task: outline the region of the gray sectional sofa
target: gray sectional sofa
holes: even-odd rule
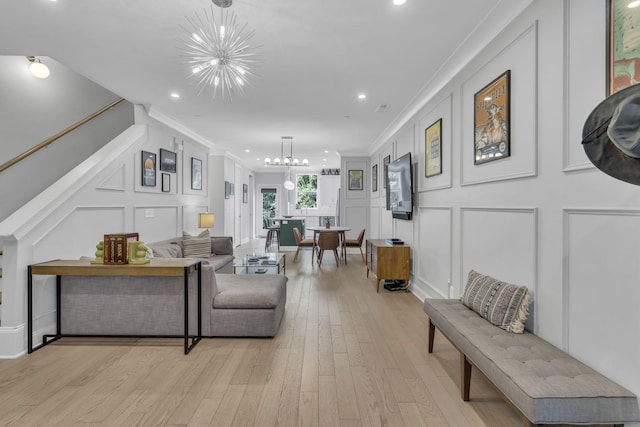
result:
[[[88,335],[181,335],[184,331],[184,283],[182,277],[107,277],[63,276],[61,286],[61,326],[63,334]],[[233,271],[233,245],[230,237],[212,237],[212,256],[202,262],[202,335],[208,337],[270,337],[276,335],[284,313],[287,277],[282,275],[246,275],[224,274]],[[177,258],[182,256],[181,238],[146,245],[154,251],[154,263],[161,263],[163,258]],[[189,298],[191,307],[197,307],[197,271],[193,271],[189,279]],[[191,308],[189,322],[191,335],[196,333],[197,310]]]

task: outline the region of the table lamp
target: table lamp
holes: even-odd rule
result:
[[[215,215],[207,212],[208,213],[199,213],[198,216],[198,228],[213,228],[215,223]]]

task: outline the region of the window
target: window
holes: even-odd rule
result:
[[[297,209],[312,208],[317,208],[317,200],[318,174],[297,174],[296,177],[297,203]]]

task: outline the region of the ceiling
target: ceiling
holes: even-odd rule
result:
[[[182,41],[187,38],[188,19],[210,8],[211,0],[56,0],[1,0],[0,9],[0,55],[46,55],[134,103],[145,104],[152,117],[172,124],[181,131],[211,146],[213,152],[226,153],[256,171],[267,171],[262,159],[280,154],[281,135],[293,136],[294,157],[307,157],[314,168],[338,168],[340,156],[369,155],[390,137],[448,78],[533,0],[408,0],[403,6],[394,6],[391,0],[235,0],[231,8],[237,15],[240,24],[247,23],[256,33],[252,41],[260,46],[260,61],[255,70],[257,76],[244,95],[234,96],[233,101],[211,98],[212,90],[199,95],[180,56]],[[387,105],[386,112],[375,112],[380,105]],[[172,92],[179,93],[180,99],[170,98]],[[366,100],[357,99],[360,93],[366,94]]]

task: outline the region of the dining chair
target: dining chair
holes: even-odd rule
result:
[[[364,263],[366,264],[365,258],[364,254],[362,250],[362,246],[365,233],[365,229],[362,229],[357,238],[355,239],[345,239],[343,243],[344,247],[347,248],[351,247],[355,247],[359,248]],[[346,250],[345,252],[345,258],[346,256]]]
[[[300,231],[297,227],[293,227],[293,231],[295,238],[297,247],[295,255],[293,261],[296,261],[301,248],[308,248],[312,249],[312,265],[313,263],[313,253],[315,245],[314,240],[310,239],[303,239]]]
[[[318,264],[320,267],[322,260],[324,251],[329,250],[333,251],[337,266],[339,266],[339,260],[338,249],[340,241],[340,233],[336,231],[337,232],[323,232],[319,233],[318,242],[319,253],[318,256]]]

